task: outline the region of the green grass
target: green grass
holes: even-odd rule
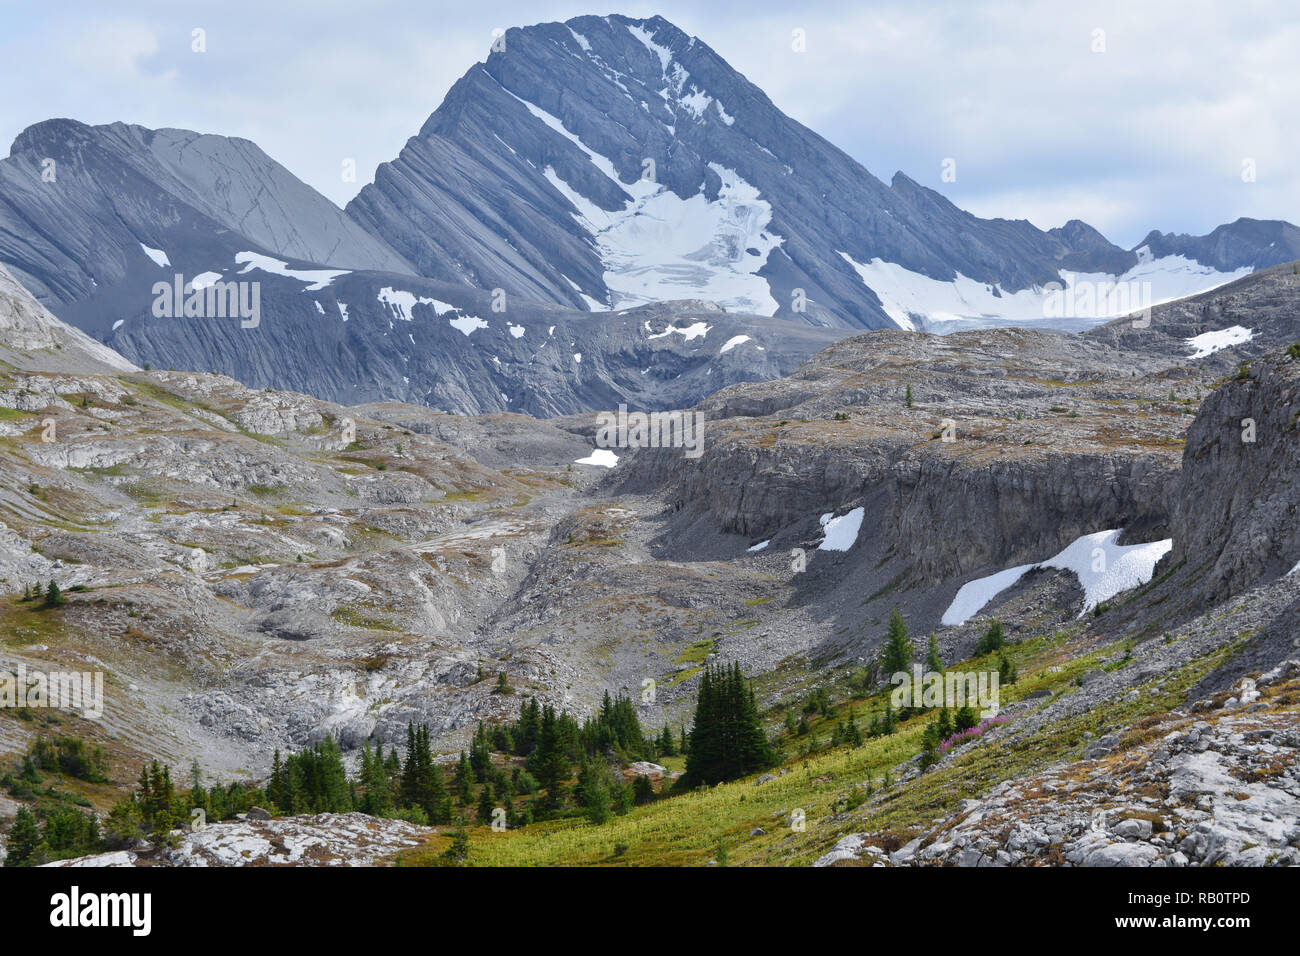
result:
[[[329,614],[334,620],[352,627],[376,630],[399,631],[403,629],[387,619],[366,615],[356,608],[345,606],[336,609]]]
[[[64,632],[63,623],[58,609],[45,609],[41,600],[22,601],[11,597],[0,601],[0,633],[5,643],[15,646],[57,642]]]
[[[694,642],[687,646],[675,660],[675,663],[701,663],[706,660],[709,654],[713,652],[715,641],[711,638]]]
[[[860,748],[841,747],[786,761],[785,773],[758,787],[752,777],[709,789],[660,799],[598,827],[577,818],[550,821],[502,834],[480,827],[470,828],[472,865],[490,866],[615,865],[702,865],[714,857],[720,840],[727,844],[730,861],[736,864],[807,864],[846,832],[889,831],[902,841],[929,829],[934,819],[952,813],[962,799],[979,796],[1002,781],[1038,772],[1062,761],[1078,759],[1089,738],[1128,730],[1141,718],[1165,713],[1182,702],[1189,688],[1243,646],[1242,639],[1141,687],[1135,700],[1110,702],[1021,736],[973,743],[959,751],[951,763],[905,784],[884,785],[885,774],[918,754],[928,714],[902,721],[894,735],[867,739]],[[1004,703],[1045,688],[1058,695],[1074,692],[1074,678],[1118,651],[1121,641],[1069,657],[1072,632],[1058,632],[1006,647],[1023,676],[1004,690]],[[840,704],[831,718],[814,722],[811,736],[820,736],[853,705],[860,720],[885,698],[881,693]],[[443,846],[441,842],[401,856],[401,865],[429,865]],[[851,820],[833,820],[850,795],[862,804]],[[796,807],[804,812],[805,830],[792,830],[787,819]],[[961,664],[972,671],[997,660],[995,654]],[[706,642],[695,642],[687,650],[698,655]],[[1141,741],[1131,733],[1120,749]],[[763,827],[765,836],[748,837],[754,827]],[[615,856],[614,846],[627,845],[626,853]]]

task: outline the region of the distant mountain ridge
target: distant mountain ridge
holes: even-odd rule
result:
[[[1192,294],[1300,255],[1300,230],[1286,222],[1241,219],[1200,238],[1152,232],[1135,250],[1122,249],[1080,220],[1044,232],[1025,220],[979,219],[900,172],[887,185],[820,136],[792,120],[709,47],[663,18],[587,17],[508,30],[503,47],[469,69],[403,150],[342,211],[247,140],[117,123],[94,127],[61,118],[24,130],[0,166],[0,260],[47,308],[139,364],[221,371],[252,384],[300,390],[336,401],[405,400],[463,412],[510,410],[559,415],[613,400],[688,405],[724,383],[782,374],[837,336],[869,328],[952,330],[1010,323],[1078,329],[1105,321],[1106,315],[1053,319],[1044,310],[1044,287],[1083,281],[1144,283],[1156,302]],[[258,328],[152,316],[153,287],[175,277],[261,282],[266,317]],[[557,325],[569,336],[563,355],[547,355],[535,329]],[[698,341],[671,334],[698,322],[712,329]],[[722,351],[725,342],[743,336],[751,345]]]

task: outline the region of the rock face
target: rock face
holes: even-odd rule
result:
[[[1300,528],[1295,517],[1300,506],[1300,489],[1294,480],[1300,460],[1300,358],[1282,351],[1253,362],[1246,371],[1209,394],[1188,434],[1171,523],[1176,546],[1168,561],[1185,561],[1192,569],[1204,570],[1203,593],[1215,601],[1238,593],[1264,579],[1275,578],[1300,567]]]
[[[616,408],[622,402],[636,408],[681,409],[728,384],[773,378],[785,374],[843,333],[755,316],[725,314],[712,304],[690,301],[651,305],[611,315],[556,309],[510,300],[505,311],[493,311],[490,295],[431,280],[354,273],[335,280],[327,289],[304,293],[302,282],[261,275],[264,318],[257,329],[241,329],[236,321],[132,318],[107,340],[127,356],[150,356],[155,367],[193,368],[198,355],[220,370],[253,386],[289,389],[348,404],[401,400],[463,415],[507,411],[545,417]]]
[[[936,336],[882,331],[839,343],[784,381],[722,391],[700,405],[711,423],[707,454],[695,462],[670,449],[638,451],[632,466],[609,477],[613,488],[666,488],[685,517],[706,512],[721,530],[759,540],[803,532],[791,545],[805,546],[820,514],[864,507],[863,539],[900,559],[914,581],[935,582],[1048,557],[1085,532],[1124,527],[1134,541],[1166,537],[1170,483],[1177,473],[1177,447],[1167,443],[1167,426],[1185,427],[1186,421],[1134,421],[1128,434],[1114,433],[1109,407],[1121,393],[1137,404],[1149,384],[1134,381],[1130,369],[1155,373],[1168,359],[1100,349],[1085,340],[1029,331],[1005,330]],[[951,441],[942,440],[946,421],[952,424]]]
[[[838,335],[830,330],[723,312],[713,303],[690,300],[595,318],[584,309],[551,307],[465,285],[416,277],[402,256],[245,141],[118,124],[96,127],[59,119],[33,127],[19,137],[9,158],[0,161],[0,259],[49,309],[141,366],[220,371],[251,385],[291,389],[346,403],[399,400],[465,413],[510,410],[546,416],[619,405],[681,408],[730,383],[784,375]],[[156,314],[158,282],[170,287],[179,274],[188,291],[194,281],[238,283],[249,307],[256,289],[257,317],[216,314],[206,304],[193,315]],[[41,179],[49,159],[54,180]]]
[[[189,247],[209,250],[225,247],[221,233],[249,244],[241,246],[290,259],[396,272],[411,272],[401,257],[248,141],[172,129],[152,130],[122,123],[94,127],[64,118],[36,124],[21,133],[0,165],[0,259],[46,304],[57,312],[151,266],[141,245],[173,254]]]
[[[250,812],[248,821],[209,824],[198,830],[175,831],[179,843],[174,847],[158,850],[126,850],[60,861],[46,866],[63,867],[109,867],[142,866],[190,867],[375,866],[402,852],[419,846],[438,831],[396,820],[378,818],[359,813],[332,814],[278,818],[256,817]]]
[[[1065,770],[1002,783],[983,799],[967,801],[962,811],[895,853],[884,853],[868,833],[849,834],[812,865],[817,866],[851,863],[862,866],[885,860],[893,865],[1020,866],[1066,865],[1092,867],[1143,866],[1294,866],[1300,864],[1300,799],[1295,792],[1300,780],[1300,739],[1293,720],[1278,715],[1240,716],[1216,714],[1208,720],[1186,720],[1151,743],[1129,751],[1117,759],[1069,765]]]
[[[135,371],[136,367],[119,354],[78,330],[67,325],[51,314],[0,264],[0,358],[15,368],[31,371],[75,371],[85,373]]]

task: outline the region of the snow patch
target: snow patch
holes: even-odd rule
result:
[[[1207,332],[1184,340],[1194,353],[1190,357],[1194,359],[1205,357],[1221,350],[1245,343],[1253,339],[1253,330],[1238,326],[1233,326],[1225,329]]]
[[[1047,291],[1039,286],[1012,292],[958,273],[951,281],[934,279],[878,257],[863,265],[842,251],[838,253],[857,273],[862,282],[880,298],[884,311],[902,329],[915,330],[914,315],[938,321],[965,321],[986,325],[1047,318]],[[1095,316],[1078,317],[1097,324],[1148,305],[1156,305],[1211,289],[1251,273],[1249,266],[1231,273],[1223,273],[1177,255],[1155,259],[1138,249],[1139,263],[1121,275],[1061,271],[1061,285],[1067,291],[1088,282],[1094,289],[1136,283],[1135,290],[1149,288],[1150,302],[1123,303],[1121,296],[1103,297],[1099,294]]]
[[[235,254],[234,261],[238,264],[246,264],[240,274],[246,274],[255,269],[309,283],[305,291],[319,291],[329,284],[337,277],[349,274],[351,270],[305,270],[289,268],[287,262],[250,251],[243,251]]]
[[[171,265],[169,258],[163,250],[150,247],[140,242],[140,247],[149,258],[159,267],[170,267]]]
[[[752,546],[747,549],[748,553],[758,552],[764,550],[770,543],[771,539],[767,539]]]
[[[718,354],[721,355],[726,353],[735,347],[751,340],[750,336],[742,334],[730,338],[721,348]]]
[[[575,460],[575,463],[594,465],[609,468],[611,468],[618,464],[618,457],[612,450],[606,449],[594,449],[591,455],[585,458]]]
[[[685,342],[697,338],[706,336],[712,327],[701,320],[683,328],[678,328],[670,324],[663,332],[649,335],[646,338],[653,339],[662,338],[674,333],[682,335]],[[649,322],[646,327],[649,328]]]
[[[655,42],[650,33],[641,26],[627,26],[628,32],[644,45],[649,51],[657,56],[661,63],[661,72],[666,75],[673,56],[669,49]]]
[[[818,550],[834,551],[848,551],[855,543],[864,518],[864,507],[858,507],[839,517],[832,517],[832,513],[823,514],[819,519],[825,533],[825,538],[818,547]]]
[[[385,286],[379,291],[377,298],[380,303],[386,305],[400,320],[409,322],[413,320],[413,310],[416,303],[429,305],[435,308],[435,313],[440,315],[443,311],[447,311],[449,307],[435,299],[424,297],[418,297],[410,292]],[[437,309],[439,305],[445,306],[442,310]]]
[[[550,183],[574,208],[574,216],[593,238],[605,269],[603,279],[612,299],[608,306],[583,297],[590,309],[627,308],[651,302],[690,297],[708,299],[733,310],[772,316],[779,308],[766,280],[757,275],[783,239],[766,231],[772,216],[771,205],[741,175],[714,162],[709,165],[722,182],[716,199],[710,202],[702,191],[684,200],[660,184],[639,178],[631,184],[623,183],[611,161],[583,144],[557,117],[511,93],[532,115],[579,148],[602,174],[618,185],[628,197],[621,210],[605,210],[577,191],[549,165],[542,172]]]
[[[1085,591],[1085,602],[1081,617],[1098,605],[1122,592],[1146,583],[1152,578],[1156,564],[1172,549],[1172,539],[1122,547],[1115,543],[1121,533],[1118,529],[1085,535],[1077,539],[1058,554],[1043,562],[1015,567],[963,584],[942,617],[942,625],[951,626],[963,624],[977,613],[999,593],[1017,582],[1026,573],[1038,567],[1072,571]]]
[[[477,316],[469,315],[461,315],[463,316],[453,317],[448,319],[450,325],[468,337],[474,330],[488,328],[488,323]]]

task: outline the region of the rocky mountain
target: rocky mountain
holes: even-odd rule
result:
[[[113,853],[59,861],[70,866],[334,865],[468,861],[492,864],[760,864],[881,865],[1293,865],[1300,862],[1299,484],[1300,270],[1293,226],[1242,219],[1202,239],[1156,235],[1125,251],[1079,220],[1045,233],[1026,223],[978,220],[900,173],[888,185],[785,115],[706,46],[662,20],[606,16],[512,30],[344,212],[242,140],[55,120],[24,132],[0,173],[0,389],[0,695],[24,673],[100,673],[107,691],[102,712],[0,705],[0,817],[55,808],[93,807],[104,821],[150,760],[258,789],[278,757],[334,740],[351,772],[371,766],[371,746],[395,755],[424,724],[440,769],[478,741],[455,813],[476,816],[462,840],[406,804],[404,819],[246,809],[201,830],[115,833]],[[737,665],[751,684],[774,755],[768,772],[674,795],[680,752],[627,761],[602,739],[595,754],[639,802],[603,822],[567,813],[533,827],[540,786],[506,726],[527,699],[587,719],[622,694],[643,729],[682,740],[708,664]],[[882,647],[896,613],[911,631],[913,661],[1002,682],[995,712],[940,732],[939,714],[893,706]],[[689,410],[700,444],[616,437],[594,413],[618,407]],[[1074,293],[1116,279],[1182,298],[1042,316],[1051,281]],[[48,756],[51,739],[84,741],[94,774]],[[521,812],[502,834],[486,824],[498,800]],[[547,785],[546,801],[573,797],[567,778]]]
[[[245,141],[125,126],[89,127],[69,121],[51,121],[24,132],[0,170],[0,261],[62,317],[142,365],[222,371],[254,385],[279,386],[347,402],[399,399],[453,411],[513,410],[548,416],[625,403],[682,408],[727,383],[784,374],[836,336],[829,331],[725,312],[710,302],[659,303],[594,319],[585,310],[551,307],[413,275],[403,258]],[[210,293],[222,283],[239,284],[231,303]],[[53,162],[54,181],[43,180],[44,156]],[[202,294],[188,316],[184,309],[196,286]]]
[[[1261,269],[1300,258],[1300,230],[1290,223],[1273,220],[1264,221],[1242,218],[1230,224],[1221,225],[1205,236],[1197,237],[1152,231],[1141,243],[1157,258],[1180,256],[1224,273],[1246,268]]]
[[[249,248],[290,259],[407,273],[412,270],[390,247],[361,229],[340,210],[246,140],[171,129],[153,130],[123,123],[94,127],[65,118],[33,125],[18,136],[0,167],[0,259],[44,304],[61,314],[64,308],[125,284],[131,278],[154,279],[166,249],[179,253],[176,268],[188,267],[191,256],[232,252]]]
[[[1153,234],[1134,250],[1121,249],[1079,220],[1045,232],[1024,221],[980,220],[900,172],[887,185],[817,134],[795,122],[705,44],[664,20],[608,16],[514,29],[458,82],[416,135],[343,212],[245,140],[120,123],[94,127],[61,118],[22,132],[0,165],[0,261],[55,314],[142,366],[217,371],[250,385],[295,390],[340,403],[398,400],[469,414],[511,410],[552,416],[619,404],[682,409],[724,385],[785,375],[834,338],[862,328],[919,328],[942,332],[996,325],[1083,329],[1139,306],[1199,292],[1297,255],[1293,225],[1242,219],[1200,238]],[[178,274],[183,291],[234,283],[249,309],[256,283],[258,317],[184,304],[190,293],[159,296]],[[1051,308],[1051,282],[1072,292],[1068,308]],[[667,331],[694,328],[702,321],[711,328],[704,339]],[[1126,294],[1114,301],[1094,291],[1118,284]]]
[[[738,662],[756,684],[773,732],[793,759],[779,774],[717,788],[707,799],[732,831],[749,833],[740,861],[814,863],[854,833],[887,856],[918,838],[911,855],[925,861],[1064,859],[1089,865],[1127,854],[1197,862],[1289,859],[1291,837],[1262,818],[1294,763],[1246,790],[1198,783],[1177,762],[1203,744],[1231,767],[1258,768],[1262,750],[1238,744],[1235,710],[1281,749],[1276,721],[1295,720],[1294,628],[1300,577],[1287,573],[1295,492],[1286,464],[1294,454],[1294,355],[1276,347],[1240,366],[1267,338],[1298,337],[1296,272],[1274,268],[1191,302],[1158,307],[1145,328],[1124,320],[1079,337],[1025,329],[977,330],[945,336],[882,330],[836,341],[785,379],[729,385],[704,401],[705,454],[692,460],[678,448],[619,448],[614,468],[593,464],[594,416],[452,415],[398,402],[343,406],[205,373],[130,370],[103,353],[70,349],[74,335],[20,291],[6,291],[6,354],[32,353],[32,316],[62,343],[55,369],[0,366],[0,670],[106,670],[109,699],[101,720],[61,713],[59,728],[105,748],[108,778],[127,783],[154,757],[222,779],[261,779],[273,756],[333,736],[352,760],[368,740],[400,746],[409,721],[428,722],[437,752],[455,754],[477,726],[512,719],[524,694],[586,716],[606,693],[635,692],[653,679],[658,693],[636,706],[645,727],[687,723],[704,662]],[[859,749],[828,748],[834,721],[881,706],[880,674],[863,684],[894,608],[952,666],[983,667],[974,647],[992,620],[1002,621],[1021,679],[1007,689],[1002,719],[922,773],[917,757],[924,715]],[[1145,836],[1122,824],[1138,807],[1086,793],[1036,812],[1015,847],[999,827],[926,854],[979,798],[996,820],[1004,795],[1058,764],[1139,758],[1154,726],[1195,736],[1151,759],[1142,779],[1163,823]],[[173,863],[227,862],[232,847],[261,847],[268,863],[292,862],[293,845],[335,854],[350,821],[300,819],[269,829],[249,820],[184,843]],[[527,826],[476,852],[496,859],[604,859],[604,840],[539,844]],[[815,686],[844,695],[844,709],[787,741],[780,717]],[[378,827],[362,863],[393,852],[442,852],[445,832]],[[653,807],[677,860],[707,860],[715,837],[685,832],[668,797]],[[0,753],[21,754],[50,727],[0,707]],[[49,608],[22,598],[23,585],[56,579],[67,603]],[[1104,839],[1084,838],[1082,814],[1118,808]],[[795,805],[817,824],[795,836],[770,830]],[[1233,344],[1223,334],[1257,310],[1260,337]],[[1234,451],[1242,417],[1257,418],[1257,442]],[[643,836],[628,860],[664,859]],[[103,811],[115,790],[83,791]],[[1159,837],[1150,849],[1104,849]],[[1201,356],[1205,334],[1225,338]]]
[[[392,242],[427,275],[489,288],[501,287],[530,299],[600,309],[686,295],[716,300],[729,308],[848,328],[907,328],[957,318],[981,324],[1043,318],[1042,286],[1085,278],[1149,282],[1156,302],[1205,289],[1235,276],[1237,269],[1287,262],[1298,253],[1284,244],[1257,250],[1249,263],[1211,250],[1254,243],[1234,236],[1256,229],[1295,232],[1289,224],[1240,221],[1202,240],[1151,240],[1148,251],[1122,250],[1080,221],[1044,233],[1026,221],[980,220],[899,172],[887,186],[823,138],[785,116],[766,96],[701,41],[664,20],[590,16],[506,31],[501,47],[465,74],[400,154],[348,206],[349,215]]]

